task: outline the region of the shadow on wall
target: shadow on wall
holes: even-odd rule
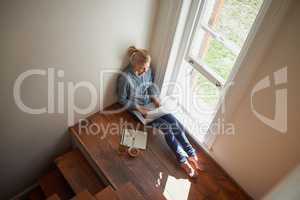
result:
[[[102,110],[106,107],[112,105],[112,104],[117,102],[117,94],[116,96],[117,88],[117,80],[119,76],[121,71],[122,71],[127,67],[129,63],[129,59],[127,53],[127,48],[122,51],[124,52],[121,56],[121,60],[122,60],[120,68],[109,69],[105,69],[101,70],[100,80],[102,84],[100,86],[100,110]],[[111,95],[113,90],[115,95]],[[129,45],[127,46],[131,46],[133,45]]]

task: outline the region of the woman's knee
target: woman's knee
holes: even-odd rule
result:
[[[166,114],[168,115],[164,115],[162,118],[166,121],[171,124],[177,124],[177,119],[171,114]]]
[[[170,120],[176,120],[176,118],[172,115],[174,114],[169,114],[171,113],[165,115],[162,117]]]
[[[164,133],[164,137],[166,141],[169,145],[172,144],[173,145],[176,139],[176,138],[172,131],[170,130],[166,130],[162,133]]]

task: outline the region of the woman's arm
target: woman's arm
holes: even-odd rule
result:
[[[149,94],[152,102],[153,102],[156,107],[160,107],[161,106],[159,98],[158,99],[159,93],[159,89],[157,85],[155,84],[154,83],[154,74],[151,69],[150,73],[151,77],[150,80],[151,78],[151,84],[148,89],[149,90]]]
[[[151,99],[154,104],[157,108],[161,106],[161,104],[159,98],[155,96],[152,96]]]
[[[134,101],[129,98],[130,94],[129,95],[130,85],[128,81],[126,76],[122,74],[123,75],[120,75],[118,79],[117,88],[118,102],[122,105],[127,107],[127,109],[131,110],[136,109],[136,105]]]
[[[147,113],[151,110],[143,106],[137,106],[136,110],[140,112],[144,117],[145,115],[146,117]]]
[[[126,76],[121,74],[118,80],[117,88],[118,98],[118,102],[124,106],[126,106],[128,110],[135,110],[139,111],[142,115],[146,116],[149,109],[143,106],[137,105],[134,101],[130,99],[130,93],[129,95],[130,88],[130,84]]]

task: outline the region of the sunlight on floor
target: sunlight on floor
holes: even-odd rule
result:
[[[177,179],[171,176],[168,176],[167,179],[164,190],[163,195],[167,198],[165,199],[180,200],[188,200],[189,193],[191,185],[191,184],[188,179]]]

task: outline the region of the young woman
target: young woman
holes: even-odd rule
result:
[[[122,75],[121,74],[118,80],[118,95],[119,103],[127,107],[128,111],[138,110],[142,115],[146,116],[149,109],[145,106],[152,102],[153,102],[156,107],[160,107],[160,102],[158,98],[158,91],[153,83],[153,74],[150,67],[151,56],[146,49],[137,49],[133,46],[128,49],[129,64]],[[196,177],[197,174],[196,170],[201,170],[199,165],[197,156],[195,151],[185,135],[185,130],[181,123],[171,114],[167,114],[149,123],[153,127],[159,129],[164,133],[165,140],[172,151],[175,155],[181,166],[190,177]]]

